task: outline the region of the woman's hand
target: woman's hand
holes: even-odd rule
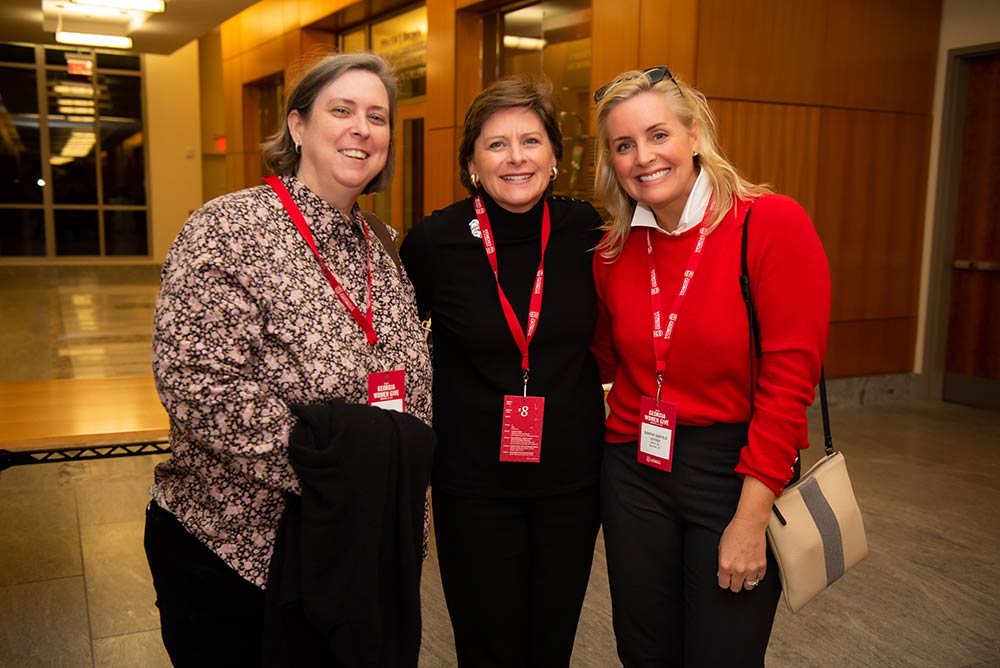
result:
[[[764,579],[766,572],[766,531],[774,495],[764,484],[755,478],[748,476],[744,479],[743,488],[735,515],[723,533],[719,545],[719,558],[718,581],[720,587],[737,593],[745,589],[753,589],[758,581]]]

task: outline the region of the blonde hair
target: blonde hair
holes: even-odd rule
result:
[[[598,102],[595,111],[597,119],[597,145],[595,193],[611,216],[602,229],[608,232],[596,248],[604,259],[614,262],[623,250],[631,228],[631,222],[637,202],[623,189],[616,175],[607,129],[609,114],[622,103],[642,93],[655,92],[665,96],[671,109],[688,133],[698,128],[698,155],[694,157],[695,167],[706,172],[713,191],[713,204],[706,225],[709,232],[718,225],[737,201],[757,198],[772,191],[767,185],[751,183],[742,177],[733,165],[726,160],[717,144],[716,122],[704,95],[675,77],[667,76],[655,84],[640,71],[629,71],[618,76]]]

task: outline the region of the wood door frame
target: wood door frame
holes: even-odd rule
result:
[[[931,245],[928,272],[928,288],[926,326],[922,360],[923,378],[923,393],[926,398],[942,400],[944,385],[951,287],[951,276],[955,241],[957,201],[961,174],[962,152],[962,134],[968,85],[969,60],[975,57],[1000,53],[1000,42],[948,50],[940,136],[936,196],[931,233]]]
[[[392,197],[392,219],[391,224],[399,233],[404,233],[405,180],[405,171],[408,167],[405,163],[404,136],[404,125],[406,121],[424,119],[424,131],[426,135],[427,129],[426,117],[427,113],[426,94],[411,101],[404,101],[397,104],[396,137],[395,172],[391,193]],[[421,155],[420,164],[421,169],[424,161]],[[426,148],[426,136],[423,144]],[[425,211],[424,215],[431,213]]]

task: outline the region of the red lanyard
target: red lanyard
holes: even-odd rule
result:
[[[265,182],[275,191],[294,223],[298,231],[313,253],[325,274],[328,281],[338,298],[365,333],[368,344],[374,346],[377,342],[377,334],[374,328],[372,318],[372,283],[370,235],[366,225],[364,229],[367,248],[367,313],[362,312],[327,266],[320,255],[312,233],[300,210],[291,197],[283,182],[276,175],[263,178]]]
[[[651,230],[647,228],[647,251],[653,320],[653,340],[656,365],[657,391],[657,401],[659,401],[660,391],[667,358],[672,346],[672,334],[685,299],[687,291],[700,262],[707,232],[706,227],[702,224],[699,228],[699,236],[690,256],[681,286],[672,306],[671,311],[664,326],[662,296],[657,276]]]
[[[522,329],[515,313],[504,293],[499,281],[496,248],[488,216],[481,197],[477,195],[473,200],[483,245],[497,284],[498,295],[508,326],[522,356],[522,369],[526,386],[529,368],[528,347],[536,331],[542,301],[544,278],[544,259],[551,228],[550,217],[547,201],[544,203],[541,234],[541,256],[534,283],[530,303],[526,335]]]

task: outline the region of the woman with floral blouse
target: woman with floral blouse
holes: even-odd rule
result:
[[[260,665],[268,569],[287,495],[300,494],[300,482],[289,463],[288,438],[298,420],[289,407],[342,399],[349,404],[375,404],[371,383],[377,372],[397,372],[389,401],[427,424],[431,420],[430,361],[417,319],[411,286],[356,204],[359,195],[385,189],[392,180],[397,86],[383,59],[371,54],[339,54],[318,60],[288,92],[286,125],[264,146],[265,163],[276,174],[266,184],[228,194],[205,204],[188,219],[164,262],[161,289],[155,312],[154,369],[159,394],[170,418],[171,458],[157,466],[146,528],[146,549],[157,592],[164,642],[175,665]]]

